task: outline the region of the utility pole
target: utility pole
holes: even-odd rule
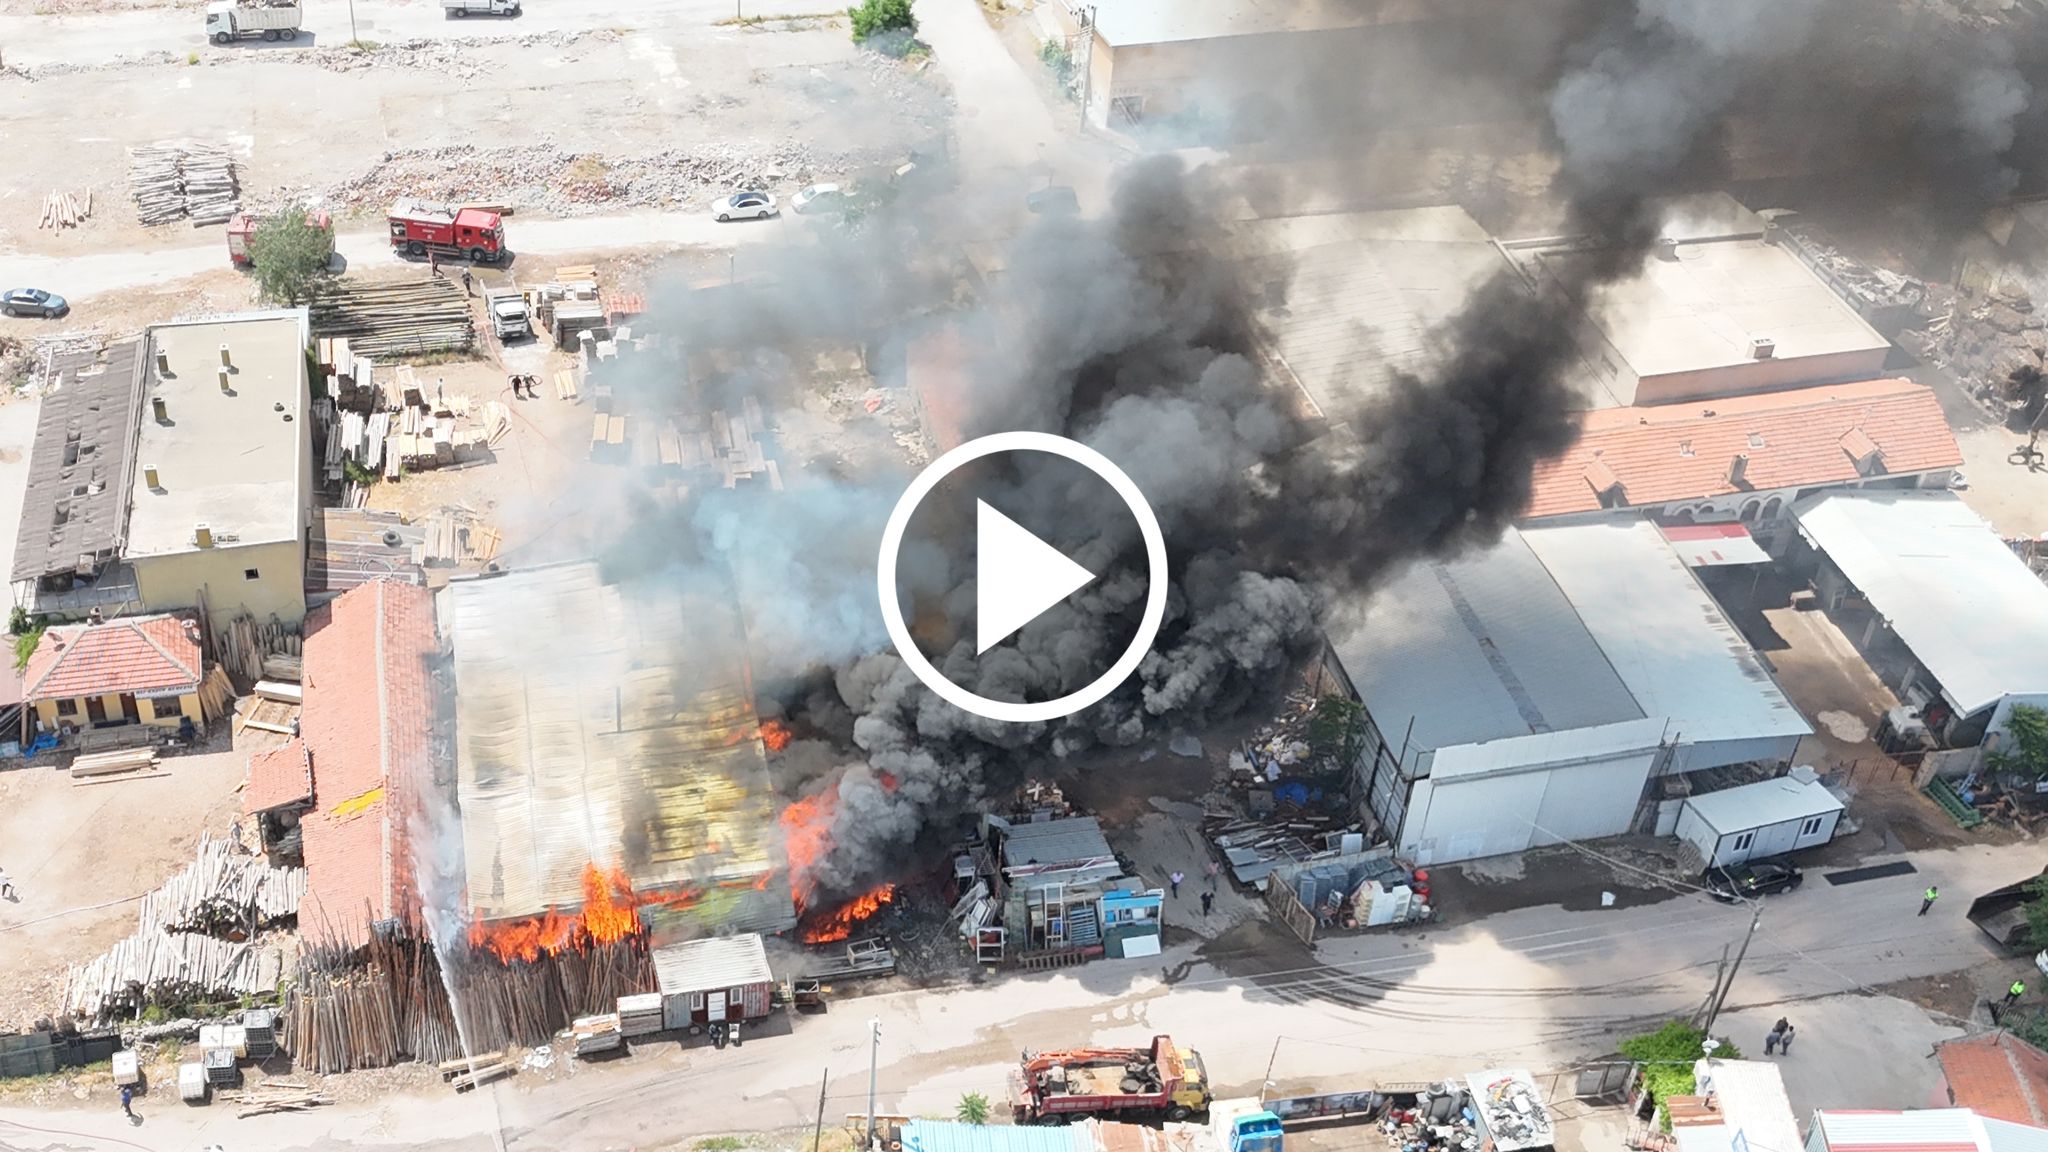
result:
[[[349,13],[351,24],[351,45],[355,45],[360,43],[360,39],[356,23],[356,17],[354,5],[354,0],[349,0]]]
[[[813,1148],[812,1152],[820,1152],[822,1137],[823,1110],[826,1104],[826,1095],[829,1082],[829,1068],[826,1068],[821,1079],[821,1086]]]
[[[1278,1050],[1284,1037],[1276,1036],[1264,1077],[1262,1081],[1259,1098],[1262,1104],[1273,1086],[1272,1075],[1277,1059]]]
[[[866,1152],[872,1152],[876,1145],[876,1104],[878,1053],[881,1025],[879,1018],[871,1018],[870,1024],[871,1036],[871,1054],[870,1081],[868,1097],[866,1133]]]
[[[1753,911],[1752,919],[1726,979],[1707,1015],[1703,1033],[1709,1036],[1740,968],[1750,943],[1759,927],[1763,905],[1760,897],[1751,900]]]
[[[1083,11],[1080,37],[1086,49],[1079,63],[1083,81],[1079,117],[1079,130],[1086,132],[1089,102],[1092,97],[1092,61],[1096,19],[1096,6],[1090,5]]]

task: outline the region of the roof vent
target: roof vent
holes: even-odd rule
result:
[[[156,353],[156,368],[159,378],[168,378],[172,376],[167,350],[159,346]]]
[[[1765,438],[1761,433],[1752,431],[1748,433],[1747,440],[1749,447],[1753,449],[1761,449],[1767,446]]]
[[[1678,449],[1679,454],[1681,458],[1693,458],[1696,454],[1691,440],[1680,441]]]
[[[1775,340],[1770,337],[1755,337],[1750,340],[1750,352],[1753,359],[1758,360],[1767,360],[1773,358],[1775,353]]]
[[[1666,236],[1657,238],[1655,242],[1655,254],[1658,259],[1669,262],[1678,260],[1678,241],[1674,238]]]
[[[155,465],[145,465],[143,472],[146,488],[152,492],[159,492],[163,491],[158,470]]]
[[[219,346],[219,358],[220,364],[223,369],[231,369],[233,366],[230,353],[230,345],[223,341]]]
[[[155,420],[160,424],[169,424],[167,401],[164,397],[159,396],[152,399],[152,406]]]
[[[1728,481],[1732,486],[1739,487],[1745,486],[1746,472],[1749,456],[1745,453],[1736,453],[1732,459],[1728,473]]]
[[[223,394],[231,394],[233,390],[231,386],[229,369],[224,367],[219,370],[218,375],[218,381],[220,389]]]
[[[212,547],[214,542],[213,535],[209,526],[203,522],[195,525],[194,534],[194,540],[197,547],[203,549]]]

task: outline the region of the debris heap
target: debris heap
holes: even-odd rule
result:
[[[187,217],[197,226],[226,223],[239,209],[239,190],[232,159],[223,147],[181,140],[130,149],[129,184],[142,225],[156,225]]]
[[[2038,310],[2025,286],[2006,280],[1982,295],[1961,290],[1944,302],[1942,312],[1922,331],[1903,332],[1899,340],[1918,356],[1952,372],[1982,405],[2000,419],[2025,424],[2041,401],[2041,378],[2048,347],[2048,317]]]

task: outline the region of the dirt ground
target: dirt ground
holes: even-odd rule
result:
[[[68,964],[86,960],[133,930],[139,898],[189,861],[202,831],[222,835],[239,810],[239,791],[246,769],[246,751],[232,749],[225,733],[215,735],[203,751],[165,757],[161,765],[168,777],[74,784],[67,771],[46,766],[0,771],[0,863],[13,879],[17,897],[0,903],[0,973],[0,1029],[23,1025],[54,1008]]]

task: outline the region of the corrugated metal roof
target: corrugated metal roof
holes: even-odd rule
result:
[[[1977,1117],[1969,1109],[1954,1108],[1910,1111],[1818,1111],[1814,1122],[1830,1152],[1848,1152],[1855,1149],[1909,1149],[1915,1152],[1979,1152],[1981,1135]]]
[[[738,935],[695,940],[653,949],[652,954],[659,989],[665,995],[727,988],[773,981],[762,936],[752,933]]]
[[[1764,1062],[1737,1060],[1699,1060],[1694,1065],[1695,1083],[1701,1092],[1712,1091],[1727,1129],[1741,1132],[1751,1152],[1801,1152],[1802,1144],[1796,1119],[1778,1066]]]
[[[951,1121],[915,1119],[902,1126],[902,1141],[905,1152],[1095,1152],[1093,1138],[1087,1125],[1058,1126],[973,1125]]]
[[[1096,817],[1075,817],[1038,823],[1015,825],[1004,837],[1003,853],[1005,866],[1016,867],[1034,863],[1044,865],[1084,861],[1113,855],[1113,851],[1102,833]]]
[[[588,865],[625,868],[636,889],[693,889],[702,895],[693,905],[647,909],[656,934],[698,935],[717,930],[775,932],[794,927],[795,915],[750,684],[739,614],[730,592],[670,577],[618,585],[605,583],[595,563],[574,563],[452,583],[442,619],[453,643],[457,718],[456,771],[470,902],[489,920],[580,906]]]
[[[1723,835],[1781,824],[1842,810],[1845,805],[1817,781],[1802,781],[1787,777],[1769,780],[1689,797],[1686,803],[1717,832]]]
[[[1497,545],[1454,561],[1416,563],[1379,589],[1361,614],[1331,630],[1332,648],[1377,723],[1392,741],[1427,750],[1641,719],[1646,717],[1570,602],[1520,534],[1510,529]]]
[[[1748,644],[1653,523],[1632,521],[1524,530],[1521,535],[1578,615],[1645,715],[1670,718],[1672,739],[1687,744],[1805,736],[1811,729]]]
[[[1985,1143],[1990,1152],[2048,1152],[2048,1130],[2024,1124],[2016,1123],[1986,1116],[1980,1116],[1979,1121],[1984,1130],[1986,1139]]]
[[[1942,687],[1953,707],[1967,715],[2015,694],[2048,693],[2048,587],[2015,556],[1994,531],[1952,492],[1865,491],[1821,495],[1800,503],[1794,510],[1802,534],[1829,558],[1881,614]]]
[[[425,541],[425,528],[420,525],[407,525],[398,513],[348,508],[316,508],[310,529],[304,588],[310,600],[322,600],[374,579],[386,578],[423,586],[426,582],[419,556]]]
[[[108,347],[103,358],[89,352],[58,356],[51,365],[56,384],[41,401],[17,538],[12,580],[20,581],[78,569],[83,561],[88,572],[117,555],[125,534],[145,376],[144,340],[138,339]]]

